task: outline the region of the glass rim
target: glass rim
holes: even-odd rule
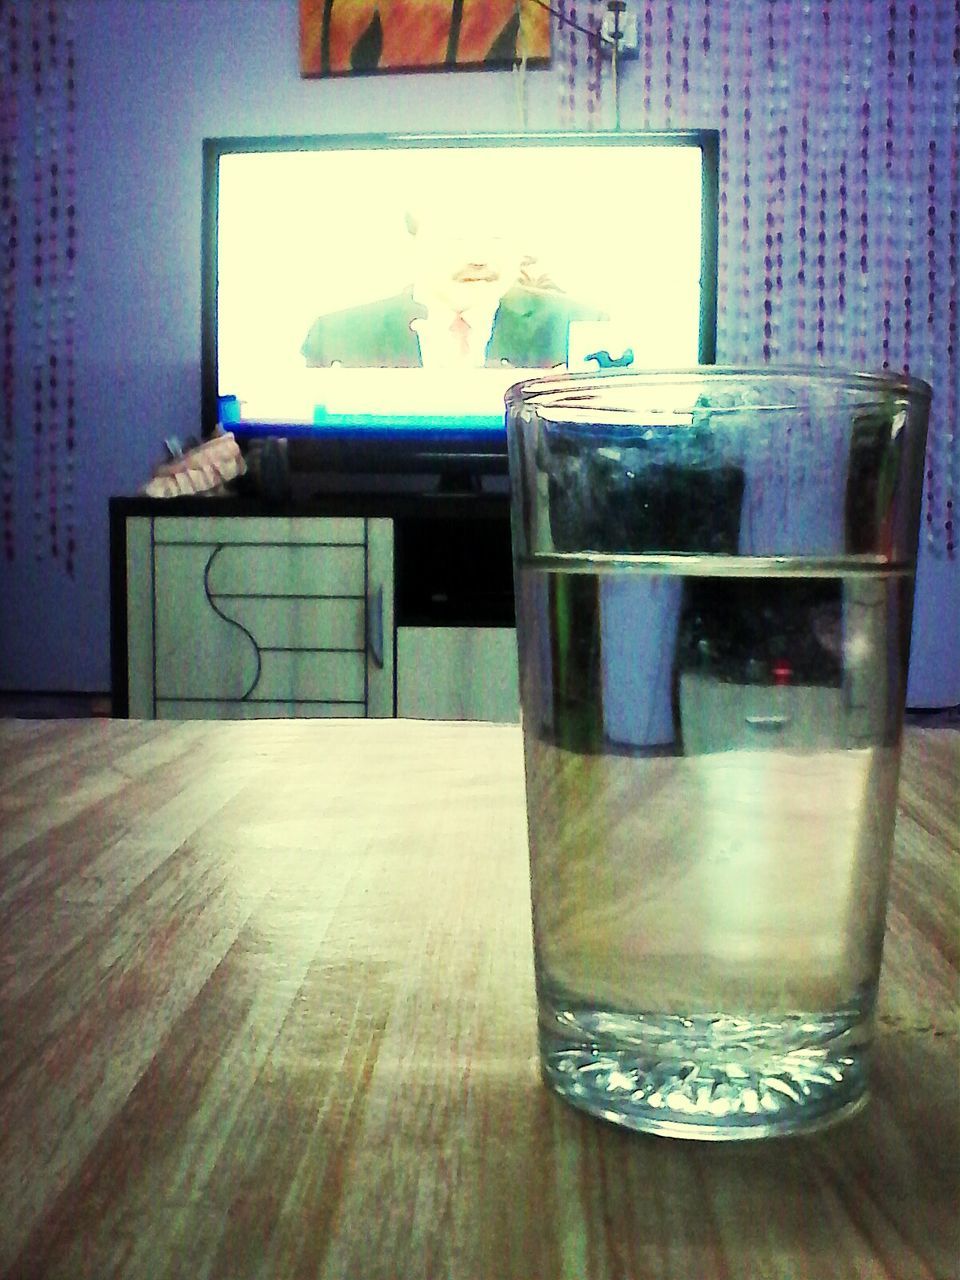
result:
[[[612,382],[639,387],[672,382],[695,384],[714,380],[734,385],[739,382],[755,384],[786,379],[812,382],[866,392],[897,394],[919,401],[930,401],[933,393],[929,383],[906,373],[889,371],[857,371],[839,367],[812,365],[775,365],[753,366],[706,364],[671,368],[635,368],[604,371],[592,370],[560,371],[519,381],[507,389],[504,399],[508,407],[534,402],[538,396],[573,388],[601,387]]]

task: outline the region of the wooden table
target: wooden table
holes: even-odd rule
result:
[[[627,1134],[568,1108],[538,1082],[520,734],[513,726],[392,722],[141,723],[0,721],[0,1274],[11,1279],[97,1277],[426,1278],[782,1280],[956,1277],[958,1260],[957,791],[960,733],[912,730],[906,747],[872,1102],[862,1115],[824,1134],[757,1145],[688,1143]]]

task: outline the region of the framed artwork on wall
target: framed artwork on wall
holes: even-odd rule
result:
[[[546,63],[550,55],[550,11],[538,0],[300,0],[300,70],[303,77],[319,77],[359,73],[461,68],[503,68],[525,57],[530,64]]]

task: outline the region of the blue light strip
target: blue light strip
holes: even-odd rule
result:
[[[241,420],[222,424],[238,438],[247,438],[271,436],[317,438],[328,434],[341,436],[353,434],[359,437],[388,436],[406,434],[441,438],[448,435],[476,434],[495,435],[503,433],[505,426],[503,415],[371,414],[332,414],[319,405],[315,410],[313,423],[272,422]]]
[[[317,406],[314,411],[314,423],[316,428],[347,429],[381,431],[385,429],[426,431],[433,430],[499,431],[504,428],[504,416],[487,414],[460,414],[454,415],[432,414],[352,414],[330,413],[322,406]]]

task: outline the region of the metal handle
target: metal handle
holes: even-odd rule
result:
[[[754,728],[769,731],[780,730],[788,726],[792,718],[788,715],[746,715],[745,719],[746,723]]]
[[[384,666],[383,589],[382,585],[368,596],[367,605],[367,644],[368,652],[374,664],[381,670]]]

